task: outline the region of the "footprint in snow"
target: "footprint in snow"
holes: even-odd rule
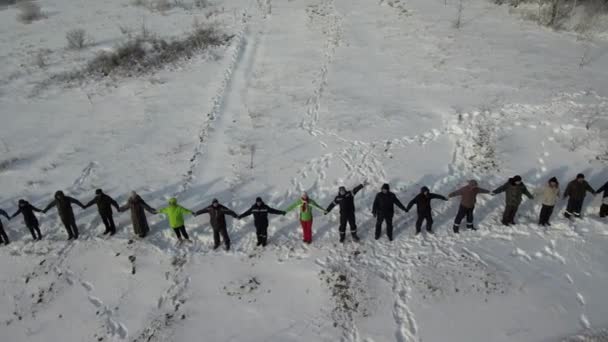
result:
[[[98,298],[93,296],[89,296],[88,299],[94,306],[98,308],[102,306],[103,306],[103,302]]]
[[[93,285],[91,283],[84,281],[82,282],[81,283],[81,284],[85,290],[88,290],[86,291],[91,292],[93,289]]]

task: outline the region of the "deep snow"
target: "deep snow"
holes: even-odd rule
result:
[[[423,184],[444,195],[475,177],[484,187],[493,188],[519,173],[531,189],[555,175],[564,184],[581,171],[595,188],[607,181],[608,103],[606,41],[596,40],[590,65],[578,66],[585,45],[573,35],[549,30],[509,14],[507,9],[482,0],[465,0],[461,29],[454,29],[458,2],[438,0],[394,0],[214,1],[210,8],[153,12],[121,0],[90,2],[65,0],[40,2],[48,18],[26,25],[17,21],[15,7],[0,10],[0,151],[0,208],[14,213],[19,197],[43,208],[58,188],[86,202],[98,186],[124,204],[130,190],[137,190],[148,203],[158,208],[174,195],[187,207],[199,209],[216,198],[241,213],[260,195],[272,206],[284,208],[305,190],[325,207],[342,184],[352,187],[367,179],[371,184],[356,197],[361,244],[338,244],[338,210],[315,218],[313,245],[303,246],[295,215],[271,218],[270,244],[264,251],[256,247],[252,219],[229,221],[234,250],[213,252],[211,231],[206,218],[188,218],[186,225],[195,243],[180,248],[162,216],[150,216],[152,235],[142,240],[133,237],[127,213],[118,216],[119,233],[108,240],[94,209],[76,212],[83,238],[69,243],[55,213],[40,216],[44,241],[34,243],[19,218],[4,224],[13,243],[0,249],[0,335],[2,341],[306,341],[558,341],[580,334],[592,334],[608,326],[608,256],[606,223],[597,216],[601,196],[587,198],[585,219],[571,224],[560,215],[565,204],[560,202],[549,230],[535,225],[540,203],[526,200],[519,211],[518,225],[506,228],[498,223],[505,197],[480,196],[476,216],[478,231],[452,235],[451,226],[458,200],[434,203],[436,235],[413,236],[414,214],[396,214],[396,241],[374,240],[371,203],[381,184],[389,181],[402,202],[409,201]],[[75,87],[56,84],[38,93],[35,86],[57,72],[76,69],[95,54],[125,40],[119,26],[137,30],[143,25],[160,36],[178,36],[189,30],[194,20],[213,22],[234,37],[228,45],[146,76],[92,81]],[[95,42],[82,52],[66,50],[65,31],[77,27],[85,28]],[[42,48],[48,65],[40,70],[34,61]]]

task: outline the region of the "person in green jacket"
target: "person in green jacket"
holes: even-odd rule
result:
[[[182,241],[182,236],[185,240],[190,241],[189,237],[186,231],[184,223],[184,214],[194,214],[191,210],[185,208],[179,205],[176,198],[170,198],[168,201],[169,206],[159,210],[158,213],[167,215],[168,220],[170,226],[176,234],[180,242]]]
[[[301,198],[296,201],[288,207],[285,211],[286,213],[292,211],[296,208],[300,208],[300,215],[299,217],[303,232],[303,241],[309,245],[312,241],[312,230],[313,218],[312,209],[313,207],[325,213],[327,212],[313,200],[309,198],[307,193],[305,191]]]

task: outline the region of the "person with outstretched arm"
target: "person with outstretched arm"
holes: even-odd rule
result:
[[[381,191],[377,194],[373,203],[372,213],[376,220],[375,239],[378,240],[381,236],[383,222],[386,222],[386,233],[389,241],[393,241],[393,225],[394,207],[395,205],[404,211],[406,211],[405,207],[399,200],[395,194],[391,192],[389,184],[382,184]]]
[[[213,199],[212,204],[209,206],[194,213],[197,216],[204,214],[209,214],[210,218],[210,224],[213,231],[214,245],[213,250],[217,249],[220,245],[223,239],[226,251],[230,250],[231,241],[230,240],[227,229],[227,225],[225,215],[231,216],[238,219],[238,215],[232,210],[219,203],[218,199]]]
[[[607,182],[595,192],[597,193],[595,194],[599,194],[603,192],[603,196],[602,203],[601,205],[599,214],[601,218],[604,218],[608,216],[608,182]]]
[[[540,191],[542,203],[541,201],[542,207],[539,216],[539,226],[551,226],[550,219],[554,210],[554,208],[558,201],[560,196],[560,192],[559,183],[556,177],[552,177],[545,186],[544,185]]]
[[[564,213],[564,216],[569,219],[572,217],[578,218],[582,218],[582,208],[587,191],[595,195],[595,191],[589,184],[585,179],[584,174],[580,173],[575,179],[569,182],[565,190],[564,194],[564,198],[568,197],[568,202],[566,210]]]
[[[337,204],[340,208],[340,223],[339,227],[340,241],[342,244],[345,240],[347,222],[349,224],[352,238],[356,242],[360,240],[357,234],[357,227],[356,222],[354,198],[357,193],[367,185],[367,181],[351,190],[346,190],[345,186],[340,186],[338,190],[338,194],[327,208],[325,213],[328,214]]]
[[[462,220],[466,215],[467,223],[467,229],[476,230],[473,223],[474,221],[474,212],[476,200],[478,194],[490,194],[489,190],[479,187],[477,180],[470,180],[467,185],[449,194],[447,198],[461,197],[461,200],[458,212],[454,221],[453,231],[458,234],[460,225]]]
[[[79,233],[74,214],[72,204],[76,204],[83,209],[85,208],[83,204],[79,201],[69,196],[64,195],[63,191],[57,191],[54,196],[54,200],[47,205],[47,207],[41,212],[45,213],[52,208],[56,207],[61,220],[68,234],[68,240],[78,239]]]
[[[133,229],[135,234],[142,238],[146,237],[150,230],[149,227],[146,216],[145,211],[147,211],[152,214],[157,214],[157,211],[146,203],[135,191],[132,191],[127,203],[119,208],[119,212],[130,210]]]
[[[5,243],[3,244],[8,245],[10,242],[8,236],[5,231],[1,219],[0,222],[0,243]],[[0,209],[0,215],[5,216],[9,221],[10,219],[10,217],[4,210]]]
[[[184,215],[193,214],[191,210],[185,208],[179,205],[176,198],[170,198],[168,201],[168,206],[157,211],[159,214],[163,214],[167,216],[170,226],[175,233],[179,241],[179,242],[183,242],[182,238],[190,242],[189,236],[186,231],[185,226],[184,219]]]
[[[18,210],[10,217],[13,218],[21,214],[23,215],[25,225],[29,230],[34,240],[41,240],[42,238],[41,232],[39,228],[39,221],[33,212],[42,212],[42,210],[32,205],[24,199],[20,199],[18,202]]]
[[[85,209],[95,204],[97,205],[98,211],[103,223],[105,227],[104,235],[109,234],[111,236],[116,233],[116,228],[113,217],[112,205],[118,212],[119,208],[118,203],[111,197],[104,193],[102,189],[97,189],[95,192],[95,196],[90,202],[85,205]]]
[[[433,234],[432,226],[433,224],[431,201],[434,199],[440,199],[444,201],[449,200],[444,196],[437,194],[431,193],[429,187],[423,186],[420,191],[420,193],[411,200],[408,204],[406,208],[407,213],[415,204],[417,208],[416,235],[420,234],[423,221],[426,221],[426,229],[428,233]]]
[[[312,209],[315,208],[325,213],[326,211],[316,203],[313,199],[309,198],[307,192],[304,192],[300,199],[297,200],[284,210],[286,213],[290,212],[299,207],[299,216],[300,222],[303,232],[303,242],[308,244],[312,243],[312,237],[313,213]]]
[[[268,214],[281,215],[287,214],[281,210],[275,209],[265,204],[261,197],[257,197],[255,203],[245,212],[239,215],[238,218],[241,219],[253,215],[254,217],[254,225],[256,230],[257,242],[257,246],[261,246],[265,247],[267,244],[267,230],[269,225]]]
[[[533,200],[533,196],[522,181],[521,176],[517,175],[508,179],[507,182],[493,191],[491,195],[501,194],[499,193],[505,192],[505,207],[501,221],[503,225],[507,226],[515,224],[514,218],[522,201],[523,194],[524,195]]]

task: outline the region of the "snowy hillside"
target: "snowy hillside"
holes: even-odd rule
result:
[[[185,225],[194,242],[180,247],[164,216],[148,215],[152,232],[144,239],[134,236],[129,213],[117,214],[118,234],[108,239],[95,208],[75,211],[82,237],[66,242],[67,235],[55,210],[38,215],[44,240],[34,243],[20,216],[8,222],[0,217],[12,242],[0,248],[0,341],[409,341],[604,341],[608,324],[608,220],[598,218],[601,196],[586,196],[584,219],[570,223],[562,215],[566,201],[559,201],[549,229],[536,225],[540,201],[524,200],[514,226],[500,225],[505,195],[479,195],[476,212],[476,231],[451,232],[459,200],[433,202],[436,234],[415,236],[415,211],[395,213],[395,241],[374,240],[373,198],[386,181],[405,204],[425,185],[444,196],[474,178],[491,190],[518,173],[530,189],[537,189],[555,175],[563,187],[581,171],[595,189],[608,181],[608,41],[596,40],[591,47],[572,34],[547,29],[509,14],[508,9],[483,0],[464,0],[460,28],[455,28],[459,2],[452,0],[212,0],[203,6],[171,6],[164,10],[152,10],[128,0],[38,0],[44,17],[27,24],[18,19],[20,8],[11,4],[0,9],[0,207],[12,215],[21,197],[43,209],[59,189],[84,202],[93,199],[95,189],[102,188],[123,206],[134,189],[152,206],[160,209],[173,195],[187,208],[199,210],[216,199],[241,214],[260,196],[271,206],[284,209],[306,191],[325,208],[333,199],[340,185],[351,188],[366,180],[370,184],[355,197],[361,243],[338,243],[339,210],[315,216],[313,243],[305,246],[296,213],[271,217],[268,247],[257,247],[252,218],[227,220],[233,249],[214,251],[208,216],[188,217]],[[52,76],[83,68],[99,51],[111,51],[141,29],[168,39],[185,35],[197,21],[207,23],[231,37],[227,43],[147,74],[63,83]],[[89,42],[82,50],[67,49],[65,32],[78,28],[86,30]],[[589,63],[579,66],[584,53]]]

